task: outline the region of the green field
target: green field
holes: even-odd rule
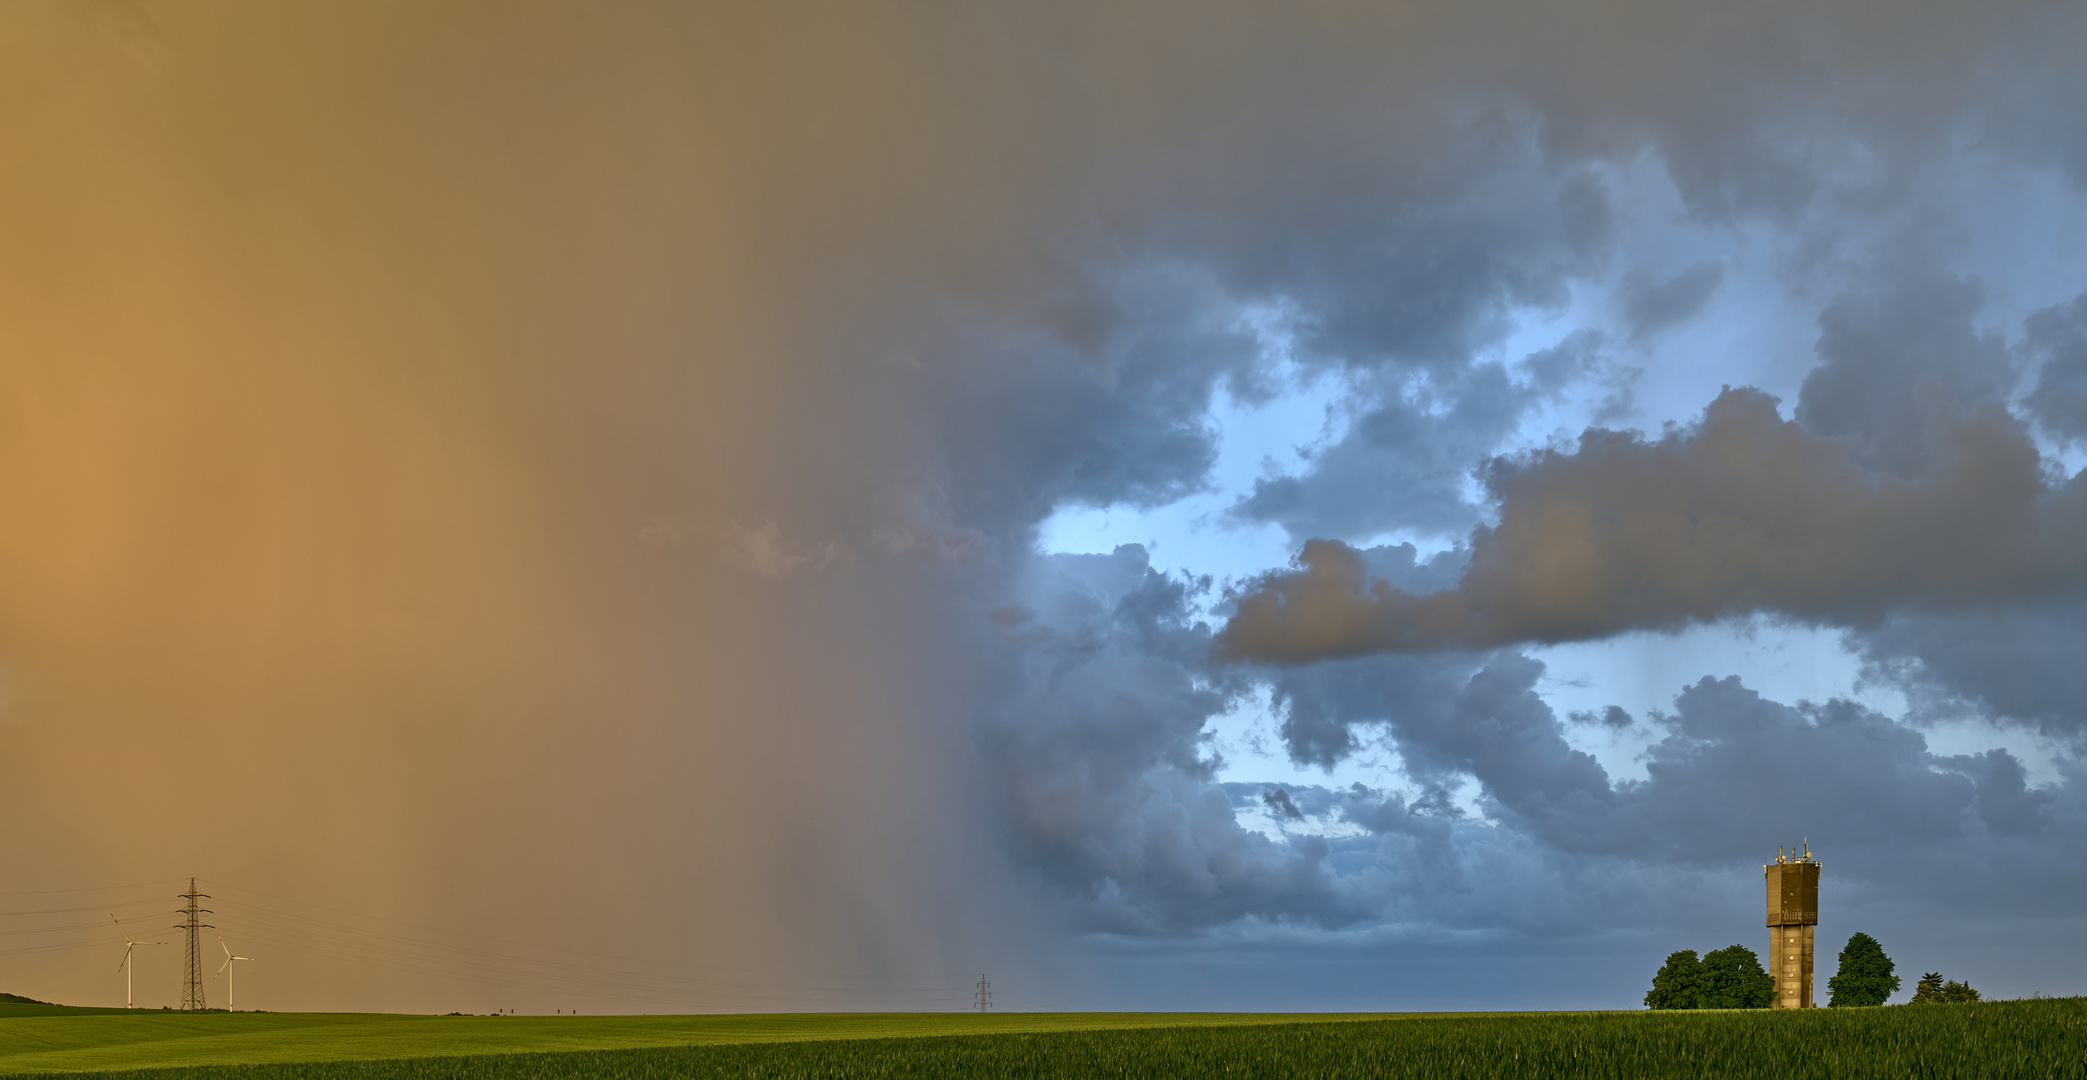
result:
[[[2087,998],[1863,1010],[1353,1015],[1225,1014],[860,1014],[645,1017],[441,1017],[353,1014],[179,1014],[0,1005],[0,1074],[262,1080],[363,1077],[406,1080],[723,1077],[885,1078],[978,1077],[1661,1077],[1960,1077],[2087,1078]]]

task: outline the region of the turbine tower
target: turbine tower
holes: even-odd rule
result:
[[[231,954],[221,935],[217,935],[221,948],[227,957],[216,974],[225,976],[227,980],[227,991],[226,1008],[228,1012],[233,1010],[232,974],[230,970],[232,965],[235,961],[250,961],[252,958]]]
[[[200,923],[200,916],[211,913],[208,909],[200,909],[198,901],[209,897],[197,890],[195,879],[191,878],[190,889],[180,896],[188,902],[178,913],[185,918],[180,928],[186,933],[186,954],[184,983],[179,1008],[184,1011],[202,1011],[207,1008],[201,975],[202,964],[199,935],[200,929],[215,929],[211,925]]]
[[[1814,934],[1818,918],[1818,887],[1821,865],[1809,851],[1807,839],[1802,854],[1779,852],[1775,863],[1765,865],[1767,913],[1766,925],[1771,929],[1770,967],[1775,984],[1774,1008],[1813,1008],[1814,960]]]
[[[132,952],[138,945],[162,945],[166,942],[136,942],[129,938],[126,932],[121,932],[120,920],[111,912],[112,921],[116,923],[125,940],[126,947],[123,960],[119,964],[119,970],[126,975],[126,1008],[134,1008],[132,989],[132,976],[134,972],[134,963],[132,963]]]

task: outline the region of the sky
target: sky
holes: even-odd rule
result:
[[[982,973],[1004,1009],[1633,1008],[1670,951],[1765,945],[1759,865],[1806,841],[1822,860],[1819,990],[1850,933],[1876,936],[1909,980],[1936,969],[1998,997],[2087,993],[2087,711],[2087,73],[2087,10],[2050,3],[638,3],[33,2],[0,8],[0,794],[0,991],[81,1004],[122,1004],[124,940],[172,942],[174,897],[195,877],[238,968],[238,1008],[617,1012],[965,1008]],[[138,1005],[179,999],[180,948],[134,953]]]

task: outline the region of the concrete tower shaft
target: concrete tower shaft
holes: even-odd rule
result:
[[[1776,862],[1763,866],[1766,879],[1767,925],[1771,932],[1770,971],[1775,983],[1774,1008],[1808,1008],[1814,1005],[1814,941],[1818,912],[1818,886],[1821,864],[1810,854],[1807,843],[1801,855],[1779,853]]]

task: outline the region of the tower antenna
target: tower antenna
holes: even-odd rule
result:
[[[202,963],[199,932],[203,929],[215,929],[212,925],[199,923],[200,916],[212,913],[198,906],[198,901],[209,897],[197,890],[196,881],[192,876],[188,892],[179,895],[188,902],[177,914],[184,916],[184,923],[179,928],[186,933],[186,954],[184,984],[179,1008],[184,1011],[203,1011],[207,1009],[201,974]]]

